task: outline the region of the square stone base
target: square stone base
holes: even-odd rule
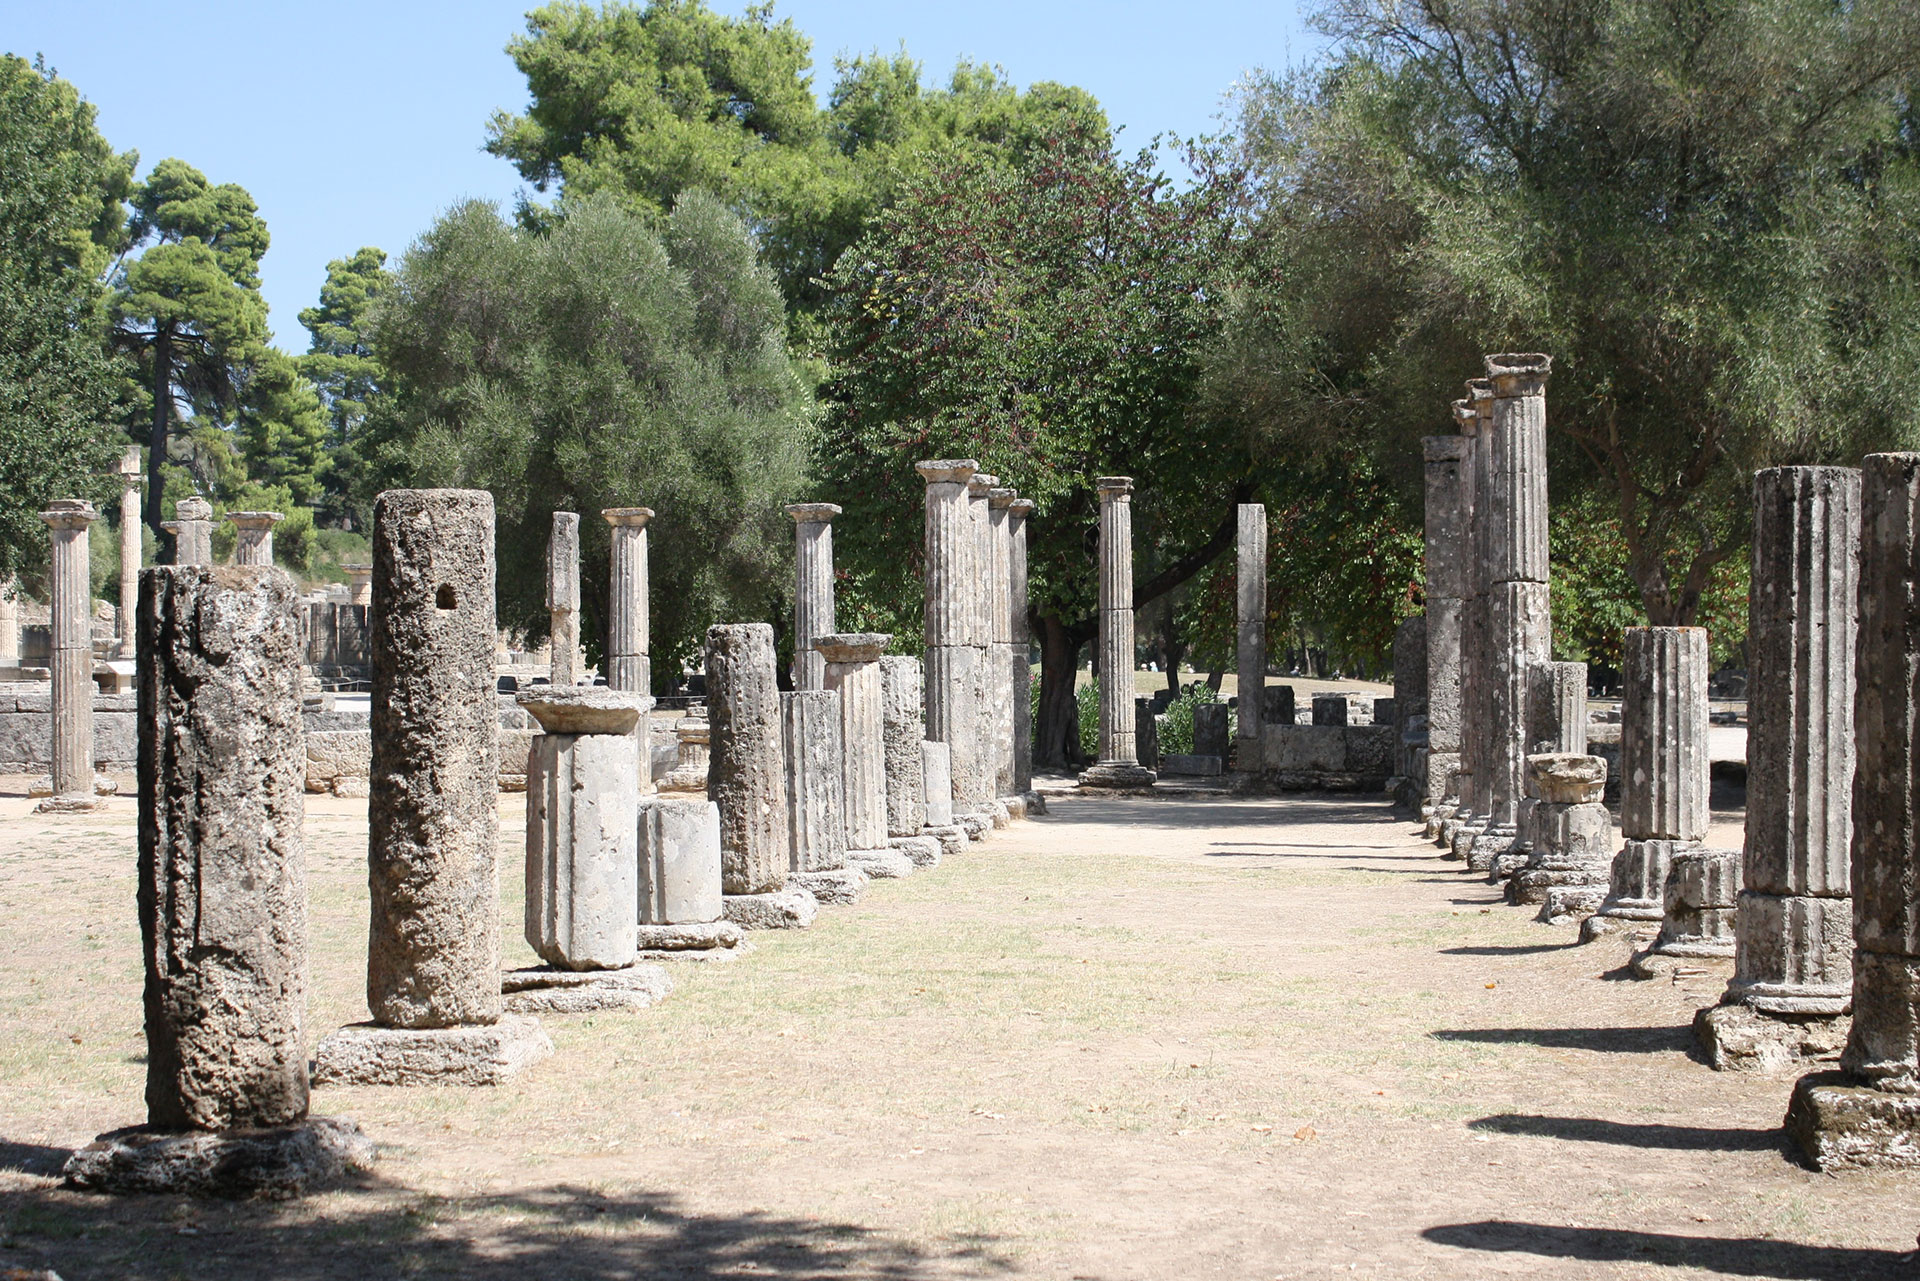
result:
[[[606,1010],[638,1010],[651,1006],[670,992],[673,983],[663,968],[652,964],[638,964],[620,969],[593,971],[567,971],[544,966],[508,971],[503,977],[502,987],[506,1008],[513,1014],[584,1013]]]
[[[859,869],[868,876],[878,879],[895,879],[909,875],[915,870],[915,864],[903,850],[889,848],[849,851],[848,857],[850,865]]]
[[[1078,783],[1080,787],[1130,790],[1142,790],[1152,787],[1157,779],[1155,772],[1135,763],[1119,761],[1097,763],[1078,775]]]
[[[819,902],[807,891],[798,887],[790,888],[765,894],[749,895],[728,895],[723,898],[725,919],[743,930],[802,929],[810,927],[818,916]]]
[[[1555,886],[1546,891],[1536,920],[1544,924],[1561,925],[1582,922],[1589,917],[1603,904],[1607,891],[1605,882],[1591,885]]]
[[[890,837],[889,847],[902,853],[917,867],[930,867],[938,864],[942,855],[942,842],[933,836],[923,836]]]
[[[1647,980],[1698,976],[1719,973],[1731,978],[1734,957],[1731,945],[1723,952],[1683,945],[1657,943],[1639,951],[1629,961],[1628,970],[1634,977]]]
[[[166,1193],[241,1199],[287,1199],[333,1186],[351,1172],[369,1170],[375,1159],[374,1145],[350,1119],[330,1117],[311,1117],[285,1126],[220,1132],[165,1132],[139,1127],[112,1132],[72,1154],[63,1170],[69,1187],[112,1193]]]
[[[1697,1013],[1693,1024],[1696,1039],[1709,1065],[1716,1070],[1767,1073],[1793,1069],[1799,1071],[1836,1066],[1851,1024],[1851,1015],[1781,1015],[1765,1013],[1741,1002],[1704,1008]]]
[[[957,855],[963,851],[968,838],[966,830],[957,824],[940,826],[930,826],[923,828],[922,835],[937,841],[945,855]]]
[[[1838,1072],[1803,1076],[1795,1086],[1784,1123],[1788,1134],[1811,1163],[1823,1171],[1876,1168],[1920,1168],[1920,1095],[1893,1094],[1854,1083]]]
[[[442,1084],[480,1086],[501,1084],[524,1068],[552,1053],[554,1047],[535,1017],[507,1013],[496,1024],[420,1030],[388,1028],[369,1023],[350,1025],[325,1038],[316,1049],[314,1084],[393,1085]]]
[[[970,840],[982,840],[992,828],[991,816],[983,814],[966,814],[955,816],[955,825],[962,829]]]
[[[700,952],[712,950],[734,950],[742,943],[743,936],[738,926],[726,920],[708,922],[665,924],[643,924],[638,925],[637,946],[642,953],[683,952]]]
[[[856,902],[868,884],[868,872],[850,862],[848,866],[839,869],[789,873],[787,884],[790,889],[801,889],[813,896],[817,903],[850,904]]]

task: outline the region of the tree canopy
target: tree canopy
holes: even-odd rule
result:
[[[325,496],[320,504],[330,518],[343,521],[349,517],[350,496],[361,482],[360,435],[380,386],[380,366],[372,349],[368,328],[373,307],[384,297],[392,281],[385,267],[387,256],[380,248],[363,247],[348,259],[331,259],[317,305],[300,311],[299,320],[311,335],[309,351],[298,359],[299,372],[312,382],[325,407],[327,422]]]

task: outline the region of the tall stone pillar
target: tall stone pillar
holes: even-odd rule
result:
[[[374,1024],[350,1026],[321,1042],[317,1057],[319,1080],[349,1083],[496,1083],[552,1050],[536,1019],[502,1013],[497,856],[499,736],[495,665],[494,501],[485,490],[386,490],[375,499],[373,529],[374,575],[370,630],[372,689],[369,837],[370,930],[367,993]]]
[[[40,515],[51,531],[50,593],[51,749],[52,795],[36,807],[36,813],[86,811],[106,804],[96,797],[93,755],[93,701],[89,527],[98,517],[90,501],[74,499],[54,500]]]
[[[956,798],[965,814],[989,815],[995,808],[998,755],[995,738],[997,720],[994,704],[992,581],[994,569],[992,534],[991,493],[998,485],[998,478],[978,471],[967,480],[968,511],[971,535],[967,552],[969,569],[963,584],[967,599],[967,632],[972,653],[968,694],[973,725],[968,753],[954,755]]]
[[[141,526],[141,499],[142,459],[138,447],[128,447],[116,471],[122,483],[120,506],[120,576],[118,612],[116,618],[116,658],[126,660],[135,659],[136,616],[142,555]],[[0,663],[6,662],[7,655],[0,649]]]
[[[948,746],[953,776],[957,781],[961,759],[971,759],[977,723],[970,694],[976,680],[977,653],[971,646],[972,624],[969,580],[973,563],[973,532],[966,485],[979,466],[972,460],[932,460],[915,464],[926,484],[925,511],[925,696],[928,739]],[[956,783],[954,797],[957,808],[966,808]]]
[[[175,521],[167,526],[173,533],[175,540],[174,565],[205,565],[213,563],[211,538],[212,508],[208,501],[198,496],[187,496],[177,500],[175,506]]]
[[[795,590],[792,681],[795,690],[823,690],[825,660],[812,644],[816,638],[836,632],[832,520],[843,512],[840,506],[829,503],[796,503],[786,507],[796,524],[796,586]]]
[[[815,647],[825,660],[825,689],[839,692],[844,760],[842,775],[848,858],[857,864],[873,852],[892,856],[888,843],[887,749],[883,711],[885,701],[881,656],[891,637],[885,633],[830,634],[815,638]]]
[[[1133,484],[1130,477],[1101,477],[1096,482],[1101,504],[1098,547],[1099,761],[1079,776],[1082,786],[1145,788],[1157,781],[1154,772],[1139,766],[1136,755],[1133,674],[1134,627],[1130,496]]]
[[[1598,911],[1583,924],[1583,938],[1591,940],[1611,931],[1663,920],[1666,881],[1675,854],[1698,847],[1707,831],[1709,774],[1707,674],[1707,633],[1701,628],[1643,627],[1626,629],[1623,667],[1621,828],[1626,842],[1613,861],[1609,893]]]
[[[1418,806],[1430,840],[1440,837],[1440,826],[1458,804],[1462,738],[1462,642],[1469,562],[1469,476],[1471,436],[1451,435],[1424,438],[1425,490],[1424,547],[1427,647],[1428,754],[1425,787]]]
[[[1914,604],[1920,596],[1920,453],[1869,454],[1862,466],[1855,724],[1856,746],[1850,878],[1853,902],[1852,1022],[1838,1072],[1806,1075],[1796,1085],[1785,1122],[1788,1133],[1820,1168],[1920,1166],[1920,776],[1920,699],[1915,673],[1920,667],[1920,630]]]
[[[140,576],[138,656],[140,719],[138,904],[144,955],[147,1130],[115,1132],[73,1155],[66,1173],[79,1186],[99,1189],[279,1197],[315,1189],[372,1160],[372,1146],[348,1120],[308,1117],[309,1081],[303,1029],[307,964],[307,896],[303,841],[305,753],[301,714],[302,666],[294,582],[273,567],[157,567]]]
[[[642,694],[651,694],[648,536],[647,525],[654,511],[644,507],[604,509],[601,514],[612,528],[608,642],[608,684],[613,689]]]
[[[893,655],[880,657],[887,846],[904,853],[915,866],[927,866],[938,862],[942,847],[939,839],[926,833],[928,827],[923,706],[923,681],[920,660],[909,656]]]
[[[1240,771],[1258,773],[1263,765],[1261,743],[1262,713],[1267,662],[1267,581],[1268,529],[1264,504],[1238,504],[1237,509],[1237,661],[1239,712],[1236,747]]]
[[[1749,619],[1748,811],[1736,932],[1735,975],[1719,1005],[1702,1011],[1694,1024],[1709,1062],[1717,1068],[1770,1070],[1793,1061],[1836,1054],[1845,1041],[1853,982],[1850,856],[1855,758],[1854,714],[1861,480],[1857,469],[1784,466],[1756,472]]]
[[[571,512],[553,512],[549,539],[547,573],[547,603],[550,613],[551,685],[559,689],[577,685],[580,673],[579,619],[580,599],[579,568],[579,515]]]
[[[995,798],[1007,798],[1019,795],[1015,785],[1015,704],[1011,580],[1012,540],[1012,506],[1019,496],[1012,488],[998,487],[989,490],[988,550],[991,556],[987,590],[989,641],[986,651],[989,667],[990,714],[987,719],[992,747]]]
[[[1483,380],[1469,380],[1467,397],[1452,403],[1455,420],[1467,444],[1462,474],[1464,524],[1461,689],[1462,758],[1456,781],[1459,800],[1452,823],[1443,826],[1442,839],[1452,858],[1466,861],[1474,838],[1484,831],[1491,815],[1488,800],[1486,676],[1487,610],[1487,565],[1485,553],[1485,506],[1482,493],[1490,484],[1487,475],[1491,428],[1491,386]]]
[[[1009,508],[1009,579],[1011,643],[1010,654],[1014,723],[1013,763],[1015,793],[1028,798],[1032,792],[1032,688],[1028,561],[1028,526],[1035,504],[1030,498],[1016,498]]]
[[[812,921],[811,897],[796,905],[782,892],[787,882],[793,851],[783,743],[782,699],[777,687],[772,627],[766,623],[716,625],[707,632],[705,667],[710,733],[708,798],[718,806],[720,817],[722,878],[727,918],[747,929],[805,925]]]
[[[10,576],[0,582],[0,666],[13,666],[18,664],[20,655],[19,586],[17,578]]]
[[[845,799],[845,744],[841,697],[837,691],[807,690],[780,693],[782,721],[782,753],[788,809],[790,862],[787,885],[802,887],[821,901],[851,902],[865,884],[865,875],[849,871]]]
[[[266,511],[250,512],[228,512],[226,519],[235,526],[234,565],[257,567],[273,564],[273,526],[284,518],[281,513]]]

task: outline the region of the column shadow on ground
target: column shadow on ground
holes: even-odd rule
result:
[[[1717,1275],[1803,1281],[1910,1281],[1916,1274],[1914,1253],[1826,1246],[1767,1239],[1698,1237],[1620,1229],[1569,1227],[1513,1221],[1489,1220],[1481,1222],[1435,1226],[1422,1231],[1424,1240],[1461,1249],[1532,1254],[1546,1258],[1615,1263],[1624,1262],[1694,1268]]]
[[[1468,1129],[1502,1134],[1550,1138],[1673,1151],[1788,1151],[1784,1131],[1778,1127],[1766,1129],[1694,1127],[1655,1123],[1625,1123],[1596,1118],[1516,1114],[1498,1114],[1468,1122]]]
[[[1692,1027],[1641,1027],[1599,1028],[1509,1028],[1439,1029],[1428,1034],[1436,1040],[1493,1044],[1527,1044],[1556,1049],[1576,1049],[1610,1053],[1650,1053],[1689,1050],[1694,1045]]]

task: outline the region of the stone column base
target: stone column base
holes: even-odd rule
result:
[[[869,877],[864,869],[853,864],[849,856],[849,865],[843,868],[790,873],[787,882],[789,889],[799,889],[811,894],[818,903],[849,904],[856,902],[866,887]]]
[[[957,824],[930,826],[923,828],[921,836],[934,839],[940,844],[943,854],[950,856],[960,854],[965,847],[967,836],[966,830]]]
[[[660,965],[638,964],[626,968],[592,971],[569,971],[546,966],[507,971],[503,976],[502,988],[507,1010],[513,1014],[578,1013],[620,1009],[634,1010],[647,1008],[669,993],[673,983]]]
[[[1506,901],[1513,905],[1546,904],[1555,889],[1577,889],[1595,891],[1589,912],[1603,901],[1609,882],[1609,870],[1605,867],[1586,867],[1564,868],[1529,866],[1516,872],[1506,882]]]
[[[109,809],[108,797],[75,793],[45,798],[36,805],[33,812],[39,814],[90,813]]]
[[[1513,830],[1490,826],[1473,835],[1464,852],[1468,872],[1491,872],[1497,860],[1504,856],[1511,857],[1517,833]],[[1515,866],[1524,865],[1524,857]]]
[[[237,1199],[286,1199],[321,1190],[339,1183],[348,1173],[369,1170],[375,1161],[374,1145],[349,1118],[311,1117],[285,1126],[217,1132],[163,1132],[137,1126],[103,1135],[71,1156],[63,1169],[68,1186],[100,1192],[184,1194]]]
[[[1655,932],[1663,916],[1662,905],[1626,900],[1603,900],[1602,905],[1582,923],[1581,942],[1592,942],[1612,934],[1644,930]]]
[[[1584,923],[1603,904],[1607,891],[1604,879],[1591,885],[1556,886],[1547,891],[1535,919],[1542,924],[1557,925]]]
[[[1728,1003],[1699,1010],[1694,1021],[1695,1036],[1710,1066],[1716,1070],[1767,1073],[1793,1068],[1803,1071],[1812,1066],[1837,1064],[1852,1022],[1849,1014],[1780,1015],[1764,1012],[1743,1003]]]
[[[1448,848],[1443,857],[1453,861],[1467,862],[1472,843],[1485,832],[1485,823],[1477,823],[1465,820],[1455,820],[1448,841]]]
[[[654,953],[673,953],[735,950],[741,945],[743,937],[740,928],[730,921],[720,920],[709,922],[663,924],[639,924],[637,935],[637,946],[643,955]]]
[[[957,815],[955,819],[955,825],[961,828],[970,840],[982,840],[993,827],[991,819],[988,815],[974,813]]]
[[[878,879],[895,879],[912,874],[917,866],[904,851],[890,847],[848,851],[849,866],[860,869],[866,876]]]
[[[1008,795],[1000,798],[998,803],[1003,807],[1010,821],[1024,821],[1027,817],[1027,801],[1025,795]]]
[[[381,1027],[371,1023],[348,1025],[323,1040],[317,1048],[313,1084],[406,1085],[424,1084],[497,1085],[553,1052],[553,1045],[536,1018],[510,1013],[494,1024],[418,1030]]]
[[[1090,767],[1078,776],[1078,785],[1082,787],[1139,790],[1150,788],[1158,780],[1155,772],[1136,763],[1124,761],[1103,761]]]
[[[1796,1084],[1785,1120],[1785,1130],[1810,1162],[1821,1170],[1884,1168],[1920,1168],[1920,1095],[1893,1094],[1859,1084],[1840,1072],[1805,1075]]]
[[[1629,972],[1639,979],[1671,978],[1679,971],[1707,973],[1718,967],[1724,972],[1734,959],[1733,943],[1664,942],[1656,940],[1652,945],[1634,954],[1628,965]]]
[[[889,847],[902,853],[917,867],[930,867],[938,864],[942,855],[942,841],[930,835],[889,837]]]
[[[725,920],[744,930],[784,929],[802,929],[810,927],[817,917],[819,906],[812,894],[797,886],[764,894],[723,896]]]

